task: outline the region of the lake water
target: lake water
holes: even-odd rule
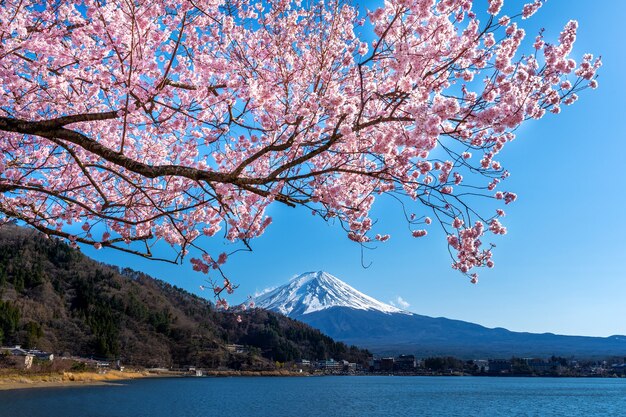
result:
[[[399,416],[626,416],[626,379],[556,378],[423,377],[328,377],[281,378],[277,377],[235,378],[171,378],[135,380],[120,386],[77,387],[0,391],[0,417],[100,417],[117,417],[144,416],[148,417],[245,416],[334,417]]]

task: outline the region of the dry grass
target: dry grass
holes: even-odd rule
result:
[[[148,377],[157,375],[143,371],[139,372],[135,371],[119,372],[121,371],[109,371],[105,373],[91,372],[70,372],[39,374],[27,374],[19,373],[2,375],[0,378],[0,390],[27,388],[84,385],[101,385],[117,381]]]

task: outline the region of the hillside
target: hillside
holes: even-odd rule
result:
[[[100,264],[60,241],[47,239],[34,231],[8,224],[0,227],[0,344],[19,344],[61,354],[115,358],[120,358],[127,364],[158,367],[191,365],[215,368],[222,367],[253,369],[271,366],[276,361],[335,358],[364,363],[368,352],[336,342],[307,325],[275,313],[255,308],[242,314],[243,320],[239,324],[234,313],[216,311],[212,303],[140,272]],[[231,354],[225,346],[232,343],[252,346],[246,354]]]

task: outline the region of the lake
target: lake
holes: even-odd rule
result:
[[[344,417],[395,416],[626,416],[626,379],[562,378],[414,377],[366,376],[359,377],[318,377],[155,378],[130,381],[118,386],[90,386],[0,391],[0,417],[7,417],[100,417],[117,417],[144,416],[148,417],[245,416]]]

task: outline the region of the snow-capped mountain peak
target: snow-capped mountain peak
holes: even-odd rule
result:
[[[345,307],[360,310],[378,311],[388,314],[392,313],[413,314],[406,311],[381,302],[360,292],[327,272],[318,271],[305,273],[291,279],[289,283],[262,294],[255,299],[255,304],[259,307],[279,312],[290,317],[295,317],[334,307]]]

